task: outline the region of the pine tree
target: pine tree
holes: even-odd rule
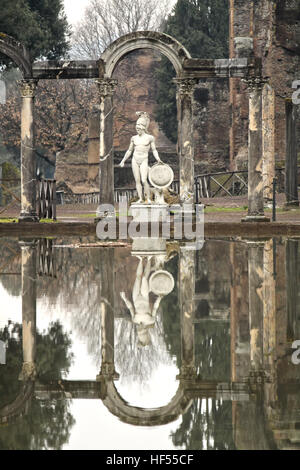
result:
[[[184,46],[190,53],[192,57],[205,58],[221,58],[228,57],[229,11],[228,0],[178,0],[167,20],[164,29],[165,33],[172,36],[184,45]],[[177,130],[176,88],[172,81],[174,74],[174,70],[171,64],[167,58],[163,57],[159,68],[156,74],[159,84],[157,94],[157,104],[155,118],[164,132],[171,141],[176,142]]]
[[[62,57],[66,52],[68,48],[68,44],[69,28],[65,14],[62,0],[0,0],[0,31],[9,35],[23,43],[29,50],[33,59],[39,58],[54,59]],[[2,63],[8,63],[7,57],[1,55]]]

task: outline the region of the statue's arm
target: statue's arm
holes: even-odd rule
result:
[[[120,164],[120,167],[123,167],[126,161],[131,155],[134,149],[134,144],[133,139],[132,137],[130,144],[130,145],[122,160]]]
[[[162,296],[158,296],[156,300],[155,301],[153,308],[152,315],[152,317],[155,317],[161,301],[162,300]]]
[[[159,156],[158,152],[156,148],[155,141],[154,137],[152,136],[150,145],[151,147],[151,148],[153,155],[158,162],[161,162],[161,160]]]
[[[134,313],[134,309],[132,304],[126,297],[125,292],[121,292],[120,295],[126,306],[129,310],[132,318],[133,320],[135,315]]]

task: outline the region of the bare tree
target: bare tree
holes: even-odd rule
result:
[[[98,59],[107,46],[119,37],[130,32],[145,30],[161,30],[163,24],[174,3],[172,0],[91,0],[85,11],[85,14],[81,22],[77,25],[72,38],[72,48],[71,55],[77,59],[90,59],[94,60]]]

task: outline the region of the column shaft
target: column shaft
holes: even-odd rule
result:
[[[97,82],[99,90],[100,100],[100,133],[99,137],[100,141],[99,152],[99,174],[100,196],[100,204],[109,204],[114,205],[114,169],[113,146],[113,94],[117,83],[116,80],[110,79],[99,79]],[[101,214],[97,214],[97,216],[101,216]]]
[[[268,84],[264,85],[262,97],[263,102],[262,113],[262,128],[263,136],[262,134],[263,146],[263,171],[264,193],[264,201],[268,204],[272,203],[273,197],[273,180],[275,177],[275,90]]]
[[[180,79],[175,79],[177,86],[177,102],[178,124],[178,146],[180,175],[180,203],[190,204],[193,208],[194,200],[194,152],[193,119],[193,97],[194,87],[197,81],[193,79],[184,78]]]
[[[263,243],[254,243],[249,243],[248,250],[248,264],[249,286],[249,314],[250,336],[250,358],[251,368],[254,373],[260,373],[263,369],[263,310],[264,312],[263,297],[264,253],[264,247]]]
[[[36,80],[25,79],[27,80],[20,80],[19,85],[22,98],[21,113],[21,212],[19,218],[20,221],[24,222],[28,221],[29,222],[38,221],[36,210],[36,159],[34,145],[35,145],[34,134],[34,95],[37,82]]]
[[[248,145],[248,215],[244,221],[251,222],[266,222],[271,220],[264,216],[264,196],[263,191],[264,187],[263,176],[263,157],[262,134],[262,81],[259,79],[253,79],[248,81],[249,93],[249,122]]]
[[[196,374],[195,365],[195,352],[194,329],[194,309],[195,281],[195,250],[187,250],[183,248],[180,251],[180,300],[181,322],[181,363],[180,378],[184,378]]]
[[[35,366],[36,346],[36,246],[35,242],[21,242],[22,272],[22,330],[23,352],[23,367],[20,379],[25,380],[35,378],[36,372]]]
[[[297,159],[297,147],[296,124],[296,107],[291,101],[287,101],[286,104],[286,171],[286,183],[285,187],[286,199],[287,205],[294,205],[299,206],[298,189],[298,182]]]

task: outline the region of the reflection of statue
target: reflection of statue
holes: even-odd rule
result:
[[[150,188],[147,180],[148,176],[148,156],[150,147],[157,162],[161,162],[160,158],[156,149],[154,136],[147,134],[147,131],[150,121],[149,115],[145,112],[136,112],[139,117],[136,124],[136,128],[138,135],[132,137],[129,148],[120,164],[120,167],[124,167],[126,160],[130,157],[133,151],[132,166],[133,174],[135,179],[137,192],[139,198],[138,203],[143,202],[143,186],[146,202],[147,204],[151,203],[150,198]]]
[[[155,323],[155,319],[158,308],[162,298],[162,295],[158,295],[153,307],[152,312],[151,310],[149,298],[150,290],[149,283],[149,279],[151,271],[151,256],[147,256],[146,264],[143,271],[143,258],[138,255],[139,261],[137,269],[135,282],[133,287],[132,296],[133,304],[127,299],[125,293],[121,292],[120,294],[130,312],[133,321],[137,326],[137,332],[140,345],[145,346],[150,344],[151,340],[149,332],[149,328],[153,327]]]

